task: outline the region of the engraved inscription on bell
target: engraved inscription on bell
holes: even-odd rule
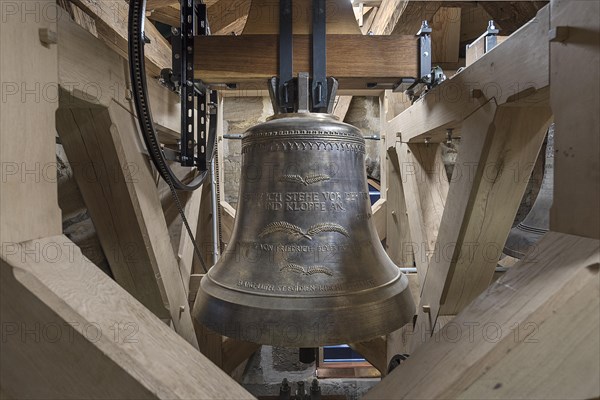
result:
[[[396,330],[412,319],[414,306],[408,287],[408,280],[390,260],[381,245],[372,221],[364,163],[365,143],[359,130],[324,114],[283,114],[252,128],[244,135],[242,145],[242,178],[239,203],[232,238],[224,255],[202,280],[193,314],[205,326],[224,335],[265,344],[305,347],[361,341]]]

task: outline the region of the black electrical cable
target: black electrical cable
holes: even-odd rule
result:
[[[188,184],[183,183],[173,172],[169,166],[159,143],[154,125],[148,100],[145,67],[145,59],[144,46],[146,41],[144,30],[146,0],[130,0],[129,5],[128,36],[129,64],[134,102],[138,118],[138,122],[147,148],[153,163],[161,176],[167,183],[186,229],[192,241],[195,252],[205,272],[207,268],[199,247],[191,230],[176,190],[192,191],[200,187],[209,174],[207,170],[201,172]],[[214,146],[214,136],[207,141]]]

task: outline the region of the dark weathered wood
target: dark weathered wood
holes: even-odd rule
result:
[[[394,83],[402,76],[416,76],[417,53],[416,48],[417,43],[414,36],[397,36],[330,35],[327,39],[327,74],[339,79],[340,87],[349,88],[366,89],[369,82],[383,82]],[[278,35],[243,35],[237,36],[215,36],[197,37],[195,43],[197,49],[195,63],[195,76],[208,83],[228,83],[253,82],[258,87],[266,86],[266,80],[278,74]],[[310,35],[295,35],[294,40],[294,74],[303,71],[310,71]]]
[[[539,10],[548,4],[548,1],[481,1],[479,3],[491,17],[500,29],[502,35],[510,35],[530,20],[535,17]]]

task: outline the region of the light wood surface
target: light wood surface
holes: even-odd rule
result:
[[[66,13],[61,13],[57,23],[58,37],[58,58],[59,68],[58,73],[60,85],[63,89],[88,101],[93,102],[106,106],[113,100],[134,113],[134,108],[130,91],[128,66],[126,60],[117,54],[101,40],[96,38],[72,21]],[[181,125],[180,118],[180,105],[179,96],[163,87],[154,79],[148,79],[148,91],[153,118],[162,141],[174,143],[178,138]]]
[[[172,248],[166,223],[148,160],[140,153],[143,147],[134,116],[114,101],[108,108],[84,102],[61,90],[60,108],[57,113],[57,127],[65,149],[73,168],[75,177],[96,228],[101,245],[118,282],[160,317],[170,316],[177,331],[193,345],[197,345],[187,302],[187,288]]]
[[[600,61],[600,45],[599,32],[600,6],[597,2],[556,0],[552,2],[552,28],[569,27],[565,42],[556,41],[550,42],[551,66],[551,97],[552,107],[555,113],[555,178],[553,204],[550,216],[550,228],[554,230],[594,238],[600,238],[600,160],[599,156],[600,140],[599,128],[600,122],[600,82],[598,68]],[[580,76],[590,76],[586,83],[569,84],[569,79],[575,75]]]
[[[429,144],[411,144],[398,142],[396,146],[396,157],[403,185],[404,195],[406,202],[407,217],[410,230],[411,243],[420,284],[422,288],[428,268],[431,255],[434,253],[449,186],[441,151],[441,145],[436,143]]]
[[[63,235],[23,243],[2,254],[0,265],[2,277],[0,281],[1,311],[0,316],[3,327],[16,327],[17,331],[6,336],[2,349],[0,373],[3,394],[11,398],[46,398],[75,399],[121,398],[190,399],[250,399],[254,398],[135,299],[82,255],[78,248]]]
[[[7,8],[0,27],[2,54],[0,61],[0,79],[2,83],[2,96],[0,126],[0,155],[2,162],[0,186],[0,210],[2,222],[0,230],[0,241],[4,243],[19,242],[62,233],[61,214],[58,204],[55,144],[55,113],[58,98],[57,87],[58,76],[57,59],[57,48],[56,44],[44,45],[40,40],[40,28],[56,33],[56,20],[43,18],[37,20],[32,17],[23,21],[21,15],[28,9],[56,9],[53,1],[39,1],[5,4],[15,7],[12,15]]]
[[[83,10],[95,20],[99,36],[114,50],[124,58],[128,59],[128,48],[127,44],[128,32],[128,14],[129,4],[124,0],[72,0],[72,2]],[[150,43],[146,44],[144,48],[147,63],[146,68],[153,76],[159,76],[161,68],[170,68],[172,63],[172,56],[171,47],[164,37],[160,34],[153,24],[146,19],[145,26],[145,35],[150,39]]]
[[[536,17],[508,39],[483,56],[474,64],[430,91],[424,99],[417,102],[390,122],[390,129],[402,134],[403,141],[413,141],[424,142],[425,138],[431,138],[431,141],[441,141],[445,139],[446,128],[455,128],[454,136],[460,136],[460,125],[462,121],[489,101],[494,101],[498,105],[519,100],[541,90],[549,85],[549,55],[547,39],[549,24],[549,7],[539,11]],[[527,100],[534,101],[533,96]],[[474,92],[475,88],[481,93]]]
[[[511,269],[441,330],[430,343],[414,352],[406,363],[401,365],[366,395],[364,399],[501,398],[539,398],[558,399],[597,398],[600,394],[599,374],[600,366],[598,361],[600,313],[598,293],[600,252],[598,240],[550,232],[538,243],[538,252],[529,255]]]

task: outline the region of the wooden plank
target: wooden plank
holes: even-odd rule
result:
[[[413,267],[413,257],[412,250],[410,245],[411,241],[406,210],[406,205],[400,168],[396,154],[395,144],[398,139],[395,132],[388,132],[387,127],[388,121],[394,117],[398,109],[409,103],[403,103],[404,94],[395,94],[386,89],[380,107],[380,116],[382,137],[380,142],[382,146],[381,151],[381,162],[386,164],[384,171],[386,176],[385,185],[385,197],[389,205],[386,209],[386,236],[385,247],[388,255],[397,266],[404,267]]]
[[[464,44],[472,41],[477,38],[486,31],[488,23],[492,18],[478,2],[474,7],[462,7],[461,18],[460,42]]]
[[[147,0],[146,7],[147,11],[173,6],[179,2],[178,0]]]
[[[504,1],[484,1],[479,3],[491,17],[495,23],[502,31],[502,35],[509,35],[513,33],[534,17],[539,10],[547,5],[549,1],[512,1],[508,2]]]
[[[432,31],[431,35],[432,51],[432,63],[457,63],[459,59],[459,51],[461,20],[461,7],[440,7],[434,16],[431,25]]]
[[[197,345],[187,302],[187,292],[172,249],[164,216],[149,163],[140,151],[142,145],[139,137],[137,123],[132,114],[114,102],[107,108],[82,101],[61,90],[60,105],[57,115],[57,127],[66,153],[72,164],[75,177],[96,228],[102,247],[117,281],[125,288],[160,317],[170,316],[177,331],[193,345]]]
[[[1,160],[0,207],[2,218],[0,237],[2,243],[19,242],[62,233],[61,214],[58,204],[55,144],[55,111],[57,107],[57,46],[53,44],[44,45],[40,40],[40,29],[56,33],[56,20],[51,18],[21,18],[29,10],[56,9],[53,1],[39,0],[28,2],[3,3],[3,20],[0,26],[0,36],[2,51],[0,62],[0,79],[2,83],[2,117],[0,121],[0,154]]]
[[[58,19],[58,57],[59,67],[58,74],[61,87],[76,96],[88,101],[107,106],[114,100],[133,114],[134,108],[131,98],[127,62],[100,40],[96,38],[69,19],[68,15],[62,13]],[[163,142],[173,143],[178,139],[181,125],[180,118],[180,103],[178,95],[161,86],[155,79],[148,79],[148,91],[153,118]]]
[[[422,21],[426,20],[431,22],[433,17],[443,3],[442,1],[415,1],[411,0],[408,3],[401,17],[397,23],[393,31],[393,35],[414,35],[417,33],[421,26]]]
[[[460,135],[459,127],[462,121],[492,99],[499,105],[521,99],[549,85],[549,55],[547,37],[549,25],[549,8],[543,8],[535,18],[503,43],[484,55],[474,64],[432,90],[422,99],[390,122],[390,129],[402,133],[403,142],[424,142],[427,137],[432,141],[444,141],[446,128],[454,128],[456,137]],[[534,101],[532,96],[528,101]]]
[[[466,48],[466,53],[465,66],[468,66],[472,64],[480,58],[485,54],[485,45],[486,37],[480,37],[479,39],[470,44]],[[496,39],[498,45],[505,41],[509,36],[497,36]]]
[[[598,131],[600,124],[600,115],[597,111],[600,107],[600,86],[597,67],[600,63],[599,49],[600,45],[597,33],[600,29],[597,22],[600,17],[600,8],[598,2],[576,1],[567,2],[559,0],[552,2],[552,29],[568,27],[568,36],[564,42],[557,41],[550,44],[551,62],[551,101],[555,116],[555,178],[553,204],[550,215],[550,229],[593,238],[600,238],[600,162],[597,151],[600,146],[600,137]],[[586,83],[578,81],[569,85],[566,77],[575,73],[580,76],[595,77]]]
[[[248,15],[248,21],[243,31],[243,35],[272,35],[279,34],[279,2],[270,0],[253,0]],[[351,3],[345,0],[326,0],[326,29],[328,34],[361,34],[355,18]],[[307,35],[312,33],[312,0],[295,0],[293,4],[293,14],[292,18],[293,28],[293,33],[298,34]]]
[[[461,235],[456,247],[463,247],[454,254],[458,257],[452,261],[450,276],[451,280],[446,282],[440,313],[447,315],[455,315],[483,291],[489,284],[511,227],[549,126],[552,121],[552,112],[547,102],[538,107],[500,108],[494,120],[494,136],[478,167],[483,167],[473,203],[468,213],[468,224],[462,224]],[[450,242],[439,242],[439,247],[448,246]],[[448,222],[457,220],[451,218]],[[434,267],[439,266],[435,261]],[[470,139],[464,136],[465,141]]]
[[[335,102],[333,111],[333,115],[338,116],[339,120],[343,122],[350,106],[352,98],[352,96],[346,96],[337,96]]]
[[[1,323],[3,328],[2,356],[0,360],[0,378],[2,382],[2,394],[10,398],[52,398],[71,399],[128,398],[181,399],[253,399],[251,395],[203,356],[115,282],[83,256],[77,246],[63,235],[22,243],[2,253],[0,264]]]
[[[151,21],[156,21],[175,27],[180,27],[180,8],[177,6],[168,6],[157,9],[152,10],[148,17]]]
[[[416,39],[412,36],[373,36],[351,35],[330,35],[327,39],[327,73],[339,79],[340,85],[346,88],[367,88],[367,82],[395,82],[396,77],[416,75]],[[252,82],[255,88],[262,88],[270,77],[277,75],[278,55],[278,35],[242,35],[240,36],[199,36],[194,40],[198,50],[195,62],[195,76],[209,83],[229,83]],[[310,35],[295,35],[293,40],[294,52],[294,74],[310,70]],[[378,61],[375,65],[372,60]]]
[[[232,235],[235,221],[236,210],[228,203],[222,199],[221,204],[221,229],[222,239],[224,243],[229,243]]]
[[[194,244],[186,229],[185,225],[181,223],[180,230],[180,239],[177,253],[177,258],[183,281],[186,292],[189,294],[189,282],[191,277],[193,266],[193,261],[194,257],[198,257],[194,253]],[[190,228],[193,233],[197,231],[199,220],[201,202],[203,201],[202,188],[198,188],[198,189],[190,193],[189,197],[184,209]]]
[[[435,250],[440,225],[449,189],[449,185],[444,164],[441,153],[442,149],[440,144],[418,144],[398,143],[396,147],[397,159],[402,180],[410,231],[411,242],[420,283],[422,288],[426,277],[431,256]]]
[[[100,37],[112,48],[120,54],[123,58],[128,59],[128,53],[127,39],[128,35],[128,12],[129,4],[124,0],[70,0],[93,18],[96,22],[96,26]],[[147,63],[146,67],[151,74],[158,76],[162,68],[170,68],[172,63],[172,56],[171,47],[164,37],[160,34],[153,24],[146,20],[145,27],[145,35],[150,39],[150,43],[146,44],[144,48]]]
[[[376,229],[380,241],[386,239],[387,230],[386,225],[387,222],[386,217],[387,203],[385,199],[379,199],[372,207],[372,215],[373,223]]]
[[[411,238],[409,228],[409,222],[407,212],[407,206],[403,186],[400,167],[395,147],[389,147],[386,156],[388,166],[387,195],[386,236],[386,251],[391,260],[400,267],[407,268],[413,267],[413,246],[411,246]]]
[[[363,398],[368,399],[381,399],[394,392],[394,398],[597,398],[600,394],[600,386],[597,378],[600,368],[597,357],[599,320],[598,291],[599,241],[555,232],[548,232],[538,244],[538,251],[527,256],[482,294],[432,339],[431,343],[418,349],[405,364],[401,365]],[[518,362],[519,369],[505,368],[509,362]]]
[[[237,21],[248,17],[249,12],[252,1],[250,0],[219,0],[212,5],[207,9],[209,25],[212,32],[216,33],[233,24]]]
[[[376,35],[390,35],[393,31],[405,10],[409,1],[405,0],[383,0],[379,6],[370,29],[371,34]]]
[[[421,304],[418,311],[418,324],[426,324],[433,331],[438,315],[453,315],[460,311],[489,285],[504,243],[509,232],[551,118],[551,112],[547,102],[535,107],[500,107],[497,111],[490,103],[464,122],[460,151],[452,178],[436,244],[423,286]]]

